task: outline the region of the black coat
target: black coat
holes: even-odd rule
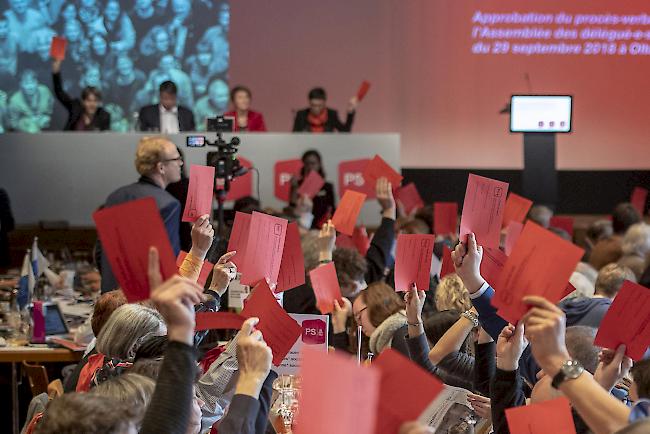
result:
[[[84,110],[80,99],[71,97],[63,90],[61,75],[60,73],[53,73],[52,75],[55,95],[68,112],[68,119],[64,127],[64,130],[69,131],[74,131],[76,129],[76,125],[83,114]],[[99,106],[94,117],[90,124],[90,129],[95,130],[110,130],[111,118],[109,113]]]
[[[159,104],[151,105],[141,108],[139,114],[140,131],[160,131],[160,117]],[[196,131],[194,116],[191,110],[182,106],[178,106],[179,131]]]
[[[342,123],[339,119],[337,111],[327,108],[328,117],[324,127],[325,132],[332,132],[336,131],[343,132],[350,132],[354,120],[355,112],[348,112],[345,123]],[[298,111],[294,121],[293,132],[310,132],[310,125],[308,120],[309,108]]]

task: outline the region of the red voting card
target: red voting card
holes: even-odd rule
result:
[[[369,369],[358,365],[352,358],[333,353],[325,353],[304,347],[301,353],[302,361],[300,372],[301,382],[300,407],[295,424],[295,434],[374,434],[375,424],[379,395],[380,373],[378,369]]]
[[[456,234],[458,229],[458,204],[454,202],[434,202],[434,234],[441,235]]]
[[[276,293],[292,289],[305,283],[305,276],[304,259],[301,245],[301,241],[297,223],[293,222],[288,224],[280,268],[278,276],[278,280],[276,288],[274,289]]]
[[[225,329],[240,329],[246,318],[242,315],[230,312],[197,312],[195,319],[195,331]]]
[[[194,222],[202,215],[211,213],[212,206],[214,178],[215,168],[211,166],[193,165],[190,168],[190,175],[187,198],[182,219],[183,222]]]
[[[297,191],[299,196],[306,195],[313,199],[323,187],[325,183],[325,181],[317,171],[312,170],[304,179]]]
[[[648,190],[644,188],[640,187],[635,187],[631,195],[630,202],[639,213],[641,216],[645,216],[646,202],[647,202]]]
[[[363,177],[367,184],[373,188],[374,188],[378,179],[385,176],[394,188],[398,187],[403,179],[403,177],[382,159],[379,155],[376,155],[367,165],[363,172]]]
[[[253,286],[259,282],[266,279],[269,284],[277,284],[284,246],[288,221],[284,219],[257,212],[253,212],[251,219],[243,263],[241,271],[242,273],[241,284]]]
[[[291,183],[291,179],[294,177],[298,177],[303,166],[302,159],[293,159],[287,160],[277,161],[274,166],[274,194],[277,199],[288,203],[290,199]]]
[[[516,221],[512,221],[506,226],[505,247],[505,251],[506,255],[510,255],[514,247],[516,242],[520,235],[523,229],[524,224]]]
[[[409,183],[403,187],[399,188],[396,192],[395,198],[403,205],[406,214],[410,214],[414,210],[424,207],[424,203],[414,183]]]
[[[582,249],[528,220],[525,225],[512,253],[507,259],[495,286],[495,295],[492,301],[493,306],[497,307],[500,316],[514,325],[527,310],[527,306],[523,304],[522,299],[525,295],[534,295],[543,296],[553,303],[558,302],[564,295],[567,283],[576,265],[580,260],[584,252]]]
[[[150,290],[147,276],[149,247],[156,247],[159,253],[161,274],[164,279],[172,277],[177,271],[171,245],[154,198],[149,197],[118,205],[95,212],[93,216],[102,245],[104,253],[108,258],[112,271],[124,292],[129,302],[135,302],[149,298]]]
[[[330,262],[322,265],[312,270],[309,274],[313,290],[316,297],[318,309],[324,314],[331,313],[334,309],[334,300],[341,300],[342,297],[334,263]]]
[[[356,95],[358,100],[362,101],[367,93],[370,87],[370,82],[364,80],[361,84],[358,90]]]
[[[376,417],[377,419],[375,433],[397,433],[401,424],[408,421],[417,420],[420,415],[444,388],[443,383],[434,376],[425,371],[419,366],[393,349],[387,349],[373,362],[372,368],[381,371],[379,399]]]
[[[235,251],[237,252],[230,260],[237,265],[240,270],[243,265],[251,220],[252,216],[249,214],[240,212],[236,212],[227,248],[228,252]]]
[[[336,238],[336,244],[335,244],[337,248],[343,248],[356,249],[356,246],[353,240],[352,236],[350,236],[343,234],[338,234]]]
[[[641,359],[650,344],[650,328],[648,324],[650,317],[650,289],[629,281],[625,281],[602,321],[595,339],[594,345],[610,349],[615,349],[622,344],[626,344],[626,355],[636,361]]]
[[[273,364],[278,367],[296,341],[302,335],[302,327],[292,318],[287,313],[279,304],[268,285],[265,281],[261,281],[253,290],[242,311],[241,315],[247,318],[254,317],[258,317],[260,321],[256,328],[262,332],[264,340],[272,350],[273,354]]]
[[[416,283],[418,290],[429,290],[429,281],[434,241],[434,235],[414,234],[399,234],[397,241],[397,246],[395,256],[395,287],[396,291],[410,291],[412,283]]]
[[[565,216],[555,216],[550,219],[550,226],[552,227],[561,229],[567,232],[571,238],[573,238],[574,228],[574,218]]]
[[[467,236],[471,231],[475,233],[478,244],[484,247],[499,248],[500,233],[508,187],[507,183],[471,174],[470,173],[466,190],[460,227],[460,242],[466,242]]]
[[[449,274],[455,273],[455,269],[451,255],[452,251],[447,245],[443,246],[442,265],[441,263],[440,280]]]
[[[507,227],[510,222],[513,221],[523,223],[533,202],[530,200],[511,192],[508,196],[506,201],[502,225],[503,227]]]
[[[505,413],[510,433],[515,434],[575,434],[576,431],[571,411],[570,403],[568,399],[564,397],[560,397],[552,400],[505,409]]]
[[[226,199],[228,201],[234,201],[244,197],[252,196],[253,184],[253,172],[249,170],[248,172],[241,176],[236,177],[231,181],[230,190],[227,194]],[[249,169],[253,168],[252,162],[244,157],[238,156],[238,158],[242,167]]]
[[[347,235],[352,236],[356,225],[357,219],[366,197],[365,194],[357,192],[351,190],[347,190],[342,199],[332,218],[332,221],[337,231]]]
[[[349,189],[363,193],[367,195],[366,199],[371,199],[376,198],[376,194],[375,185],[366,182],[362,174],[364,170],[369,163],[371,159],[361,159],[357,160],[343,161],[338,165],[339,193],[339,197],[343,197],[345,191]]]
[[[506,254],[499,249],[483,248],[483,256],[480,267],[481,276],[494,288],[498,281],[506,262],[507,258]]]
[[[365,257],[370,246],[371,241],[369,237],[365,226],[356,226],[352,236],[352,240],[355,246],[361,255]]]
[[[67,42],[66,38],[57,36],[53,36],[51,43],[50,52],[50,56],[56,60],[61,60],[61,61],[65,59],[65,54],[66,50]]]
[[[204,286],[210,274],[215,265],[205,259],[197,281],[198,285]],[[176,264],[177,268],[180,268],[184,260],[188,253],[182,250],[177,257]]]

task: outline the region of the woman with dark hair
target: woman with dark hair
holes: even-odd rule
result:
[[[370,338],[370,351],[376,356],[386,349],[393,348],[409,358],[408,348],[405,339],[408,333],[408,324],[403,300],[397,295],[394,289],[383,282],[377,282],[368,286],[365,290],[361,291],[353,304],[353,313],[355,320],[362,328],[363,333]]]
[[[333,185],[326,181],[321,189],[312,200],[313,204],[312,213],[313,214],[312,229],[319,229],[333,214],[335,210],[335,202]],[[327,178],[322,166],[322,159],[320,153],[315,150],[307,150],[302,157],[303,166],[298,178],[293,177],[292,181],[290,199],[290,205],[295,207],[298,201],[297,190],[307,176],[311,171],[316,171],[323,179]]]
[[[100,106],[101,102],[101,92],[96,87],[88,86],[83,89],[81,94],[81,98],[73,98],[68,95],[63,88],[61,74],[61,60],[54,60],[52,69],[53,73],[52,75],[55,95],[68,112],[68,119],[63,130],[72,131],[85,131],[110,130],[111,120],[110,114]]]
[[[349,101],[345,123],[340,121],[336,110],[327,107],[327,96],[326,91],[322,88],[318,87],[310,90],[308,95],[309,107],[301,110],[297,112],[294,121],[293,132],[303,132],[318,133],[339,131],[340,132],[351,132],[352,125],[354,120],[355,112],[359,102],[358,98],[354,96]]]
[[[234,131],[239,132],[265,132],[267,131],[262,113],[250,110],[252,98],[252,94],[249,88],[240,85],[233,88],[230,93],[230,99],[233,106],[234,110],[225,113],[224,116],[230,116],[235,119],[234,126]]]

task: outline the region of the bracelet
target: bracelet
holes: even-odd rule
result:
[[[461,316],[466,318],[467,319],[472,322],[474,327],[478,327],[479,325],[479,321],[477,315],[475,314],[471,311],[467,310],[467,311],[461,313]]]
[[[421,321],[415,322],[417,323],[412,323],[408,322],[408,319],[407,321],[407,325],[410,326],[417,327],[421,325],[422,323]]]

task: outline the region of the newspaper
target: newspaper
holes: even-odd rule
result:
[[[445,386],[445,388],[436,398],[424,411],[418,419],[419,422],[434,428],[436,433],[446,434],[449,433],[474,433],[474,428],[480,419],[475,413],[467,399],[469,391],[461,388],[449,386]]]

